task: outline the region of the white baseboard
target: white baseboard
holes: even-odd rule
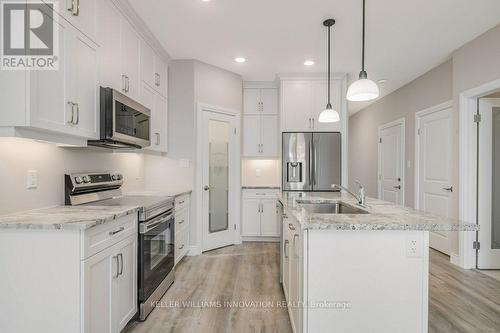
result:
[[[461,267],[460,262],[460,258],[458,254],[454,253],[450,253],[450,263],[457,266]]]
[[[201,254],[202,253],[200,248],[198,246],[194,245],[192,245],[189,250],[187,254],[189,256],[196,256]]]
[[[279,237],[275,237],[257,236],[242,236],[242,241],[245,242],[278,242],[280,241]]]

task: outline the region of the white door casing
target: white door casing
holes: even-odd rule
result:
[[[404,176],[405,154],[405,119],[403,118],[379,127],[378,172],[378,195],[379,199],[391,202],[397,205],[404,205],[404,191],[405,187]]]
[[[201,149],[202,182],[203,186],[202,191],[202,250],[205,251],[225,246],[234,244],[236,239],[235,235],[237,231],[236,224],[236,219],[239,215],[239,211],[237,207],[239,200],[239,194],[236,189],[239,184],[238,177],[239,161],[240,157],[239,153],[238,118],[234,115],[214,110],[202,110],[202,144]],[[217,165],[218,162],[212,159],[212,165],[216,165],[217,170],[210,174],[210,143],[214,140],[218,140],[222,143],[227,142],[227,156],[222,156],[226,153],[221,153],[221,165]],[[221,182],[214,179],[216,171],[228,183],[220,186]],[[226,218],[222,212],[227,208],[227,222],[220,220]],[[224,186],[227,186],[227,196],[221,195],[224,191]],[[217,219],[211,224],[210,218]],[[219,137],[214,139],[214,132]],[[218,200],[211,203],[211,195],[213,200]],[[225,163],[227,163],[227,171],[223,169],[226,167]],[[215,191],[217,191],[217,195],[211,193]],[[214,211],[215,207],[221,209]],[[208,127],[213,126],[212,128],[213,132]],[[214,150],[213,154],[218,154]],[[213,146],[212,149],[218,149]]]
[[[456,188],[456,184],[453,184],[452,172],[453,164],[453,127],[452,102],[447,102],[439,105],[416,113],[415,158],[415,208],[430,213],[451,218],[457,207],[457,200],[453,192]],[[451,251],[450,240],[450,232],[446,231],[430,232],[430,247],[449,255]]]
[[[500,217],[500,207],[496,204],[499,199],[495,197],[499,191],[498,187],[500,184],[498,166],[500,162],[500,152],[498,152],[500,145],[500,134],[497,129],[500,127],[500,99],[496,98],[481,98],[479,101],[479,111],[481,118],[479,123],[478,166],[478,221],[480,228],[478,235],[478,239],[480,247],[477,253],[477,268],[482,269],[500,269],[500,246],[499,242],[500,236],[500,222],[493,219]]]

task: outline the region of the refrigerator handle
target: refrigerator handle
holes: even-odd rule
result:
[[[313,186],[315,181],[315,167],[316,169],[315,162],[315,152],[314,142],[312,138],[311,138],[309,150],[309,168],[310,166],[309,173],[309,182],[311,186]]]
[[[317,185],[317,178],[319,173],[318,166],[319,164],[317,160],[318,155],[317,152],[316,145],[313,139],[313,144],[314,152],[313,150],[314,162],[314,185]]]

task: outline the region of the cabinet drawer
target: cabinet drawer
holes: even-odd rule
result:
[[[185,208],[175,213],[175,232],[176,234],[187,228],[189,224],[189,211],[188,207],[185,207]]]
[[[117,243],[131,235],[137,234],[138,222],[136,213],[120,218],[112,222],[91,228],[85,231],[83,249],[83,259],[87,258]]]
[[[185,207],[189,207],[190,197],[189,199],[189,194],[187,194],[185,195],[179,196],[175,198],[175,210],[178,211],[179,211]]]
[[[271,199],[272,198],[276,198],[277,194],[279,193],[279,189],[244,189],[243,192],[243,197],[246,198],[267,198]]]
[[[187,253],[189,249],[189,230],[190,229],[186,228],[180,232],[175,234],[175,264],[177,264]]]

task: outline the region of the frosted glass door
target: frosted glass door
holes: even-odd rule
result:
[[[229,179],[229,123],[216,120],[209,120],[208,126],[209,148],[209,233],[224,231],[228,229],[228,201]]]

